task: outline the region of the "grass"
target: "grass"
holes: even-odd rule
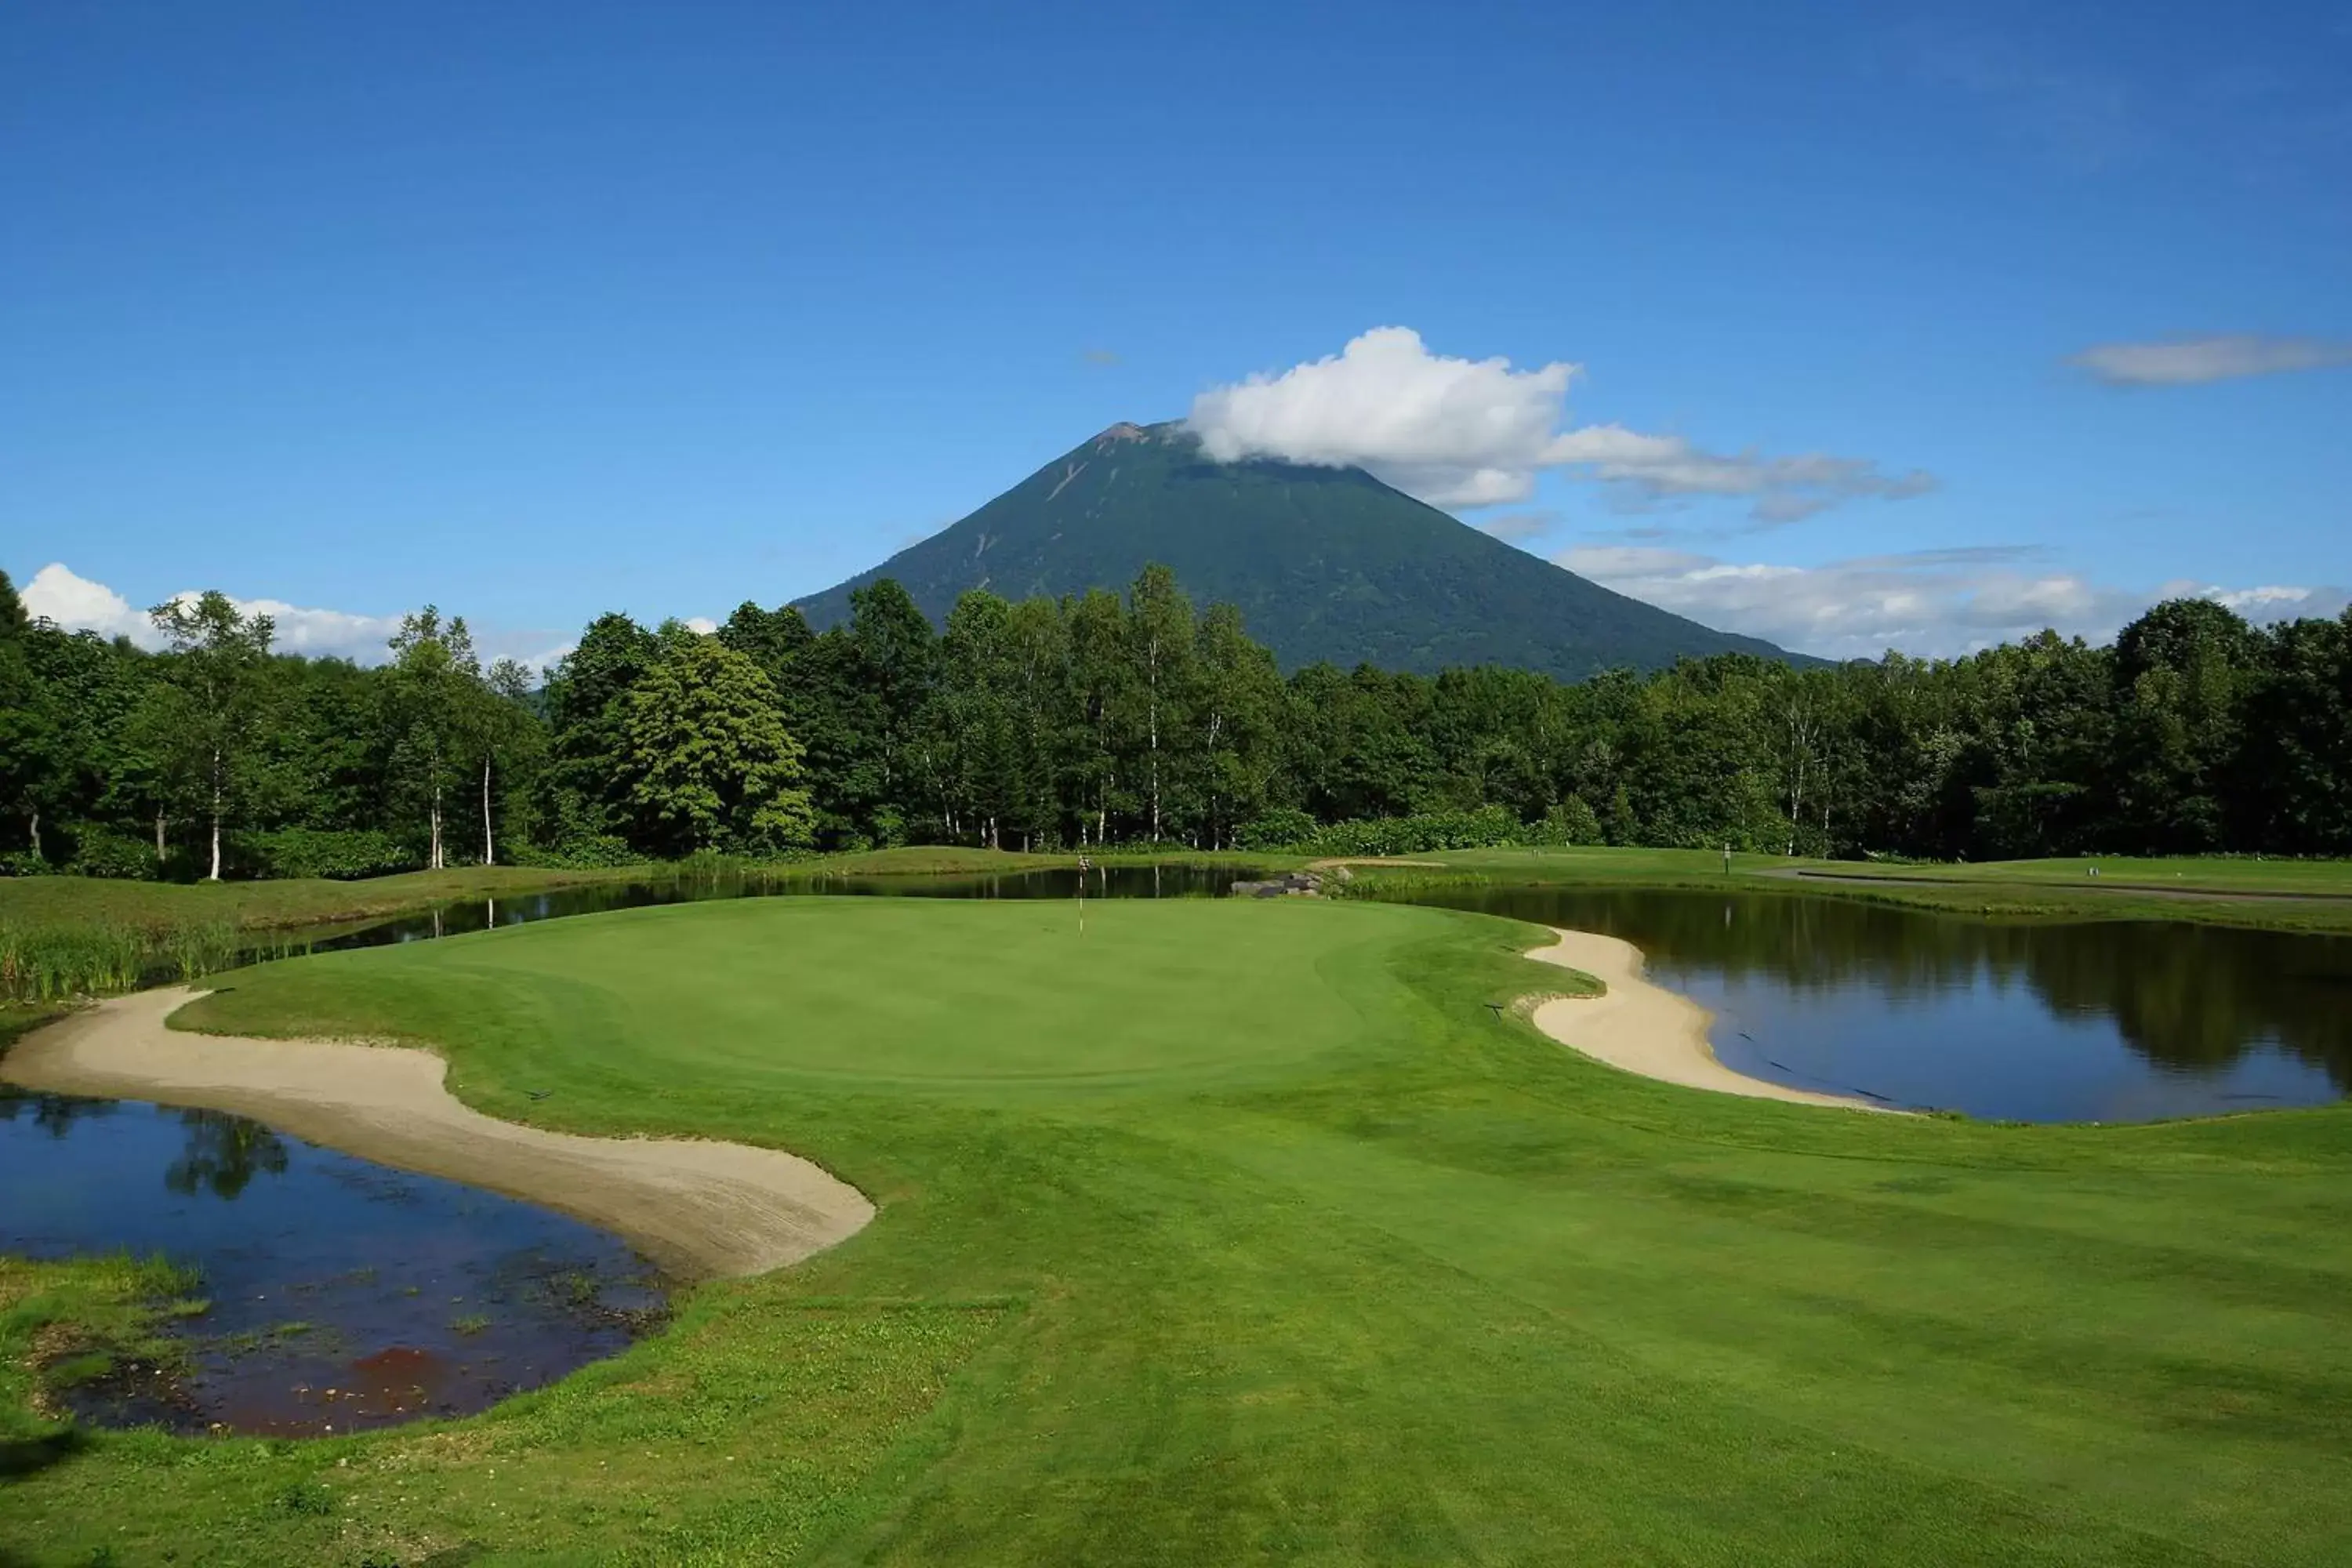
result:
[[[2087,884],[2095,867],[2101,887],[2120,889],[2187,890],[2352,898],[2352,861],[2200,857],[2158,858],[2091,857],[1945,865],[1852,867],[1853,871],[1903,879],[2067,886]]]
[[[1135,901],[1090,904],[1084,938],[1062,904],[781,899],[632,911],[272,965],[238,974],[189,1021],[245,1031],[401,1035],[444,1047],[457,1093],[494,1114],[590,1132],[698,1133],[806,1152],[878,1198],[882,1215],[859,1237],[793,1270],[694,1290],[668,1332],[470,1421],[299,1444],[89,1433],[73,1452],[0,1481],[0,1561],[237,1563],[2340,1563],[2352,1552],[2352,1114],[2336,1110],[2108,1130],[1868,1117],[1682,1091],[1584,1063],[1484,1004],[1561,983],[1517,955],[1533,933],[1486,918],[1371,903]],[[0,1342],[0,1443],[61,1441],[22,1410],[21,1343]]]
[[[384,918],[459,900],[513,896],[556,888],[659,875],[661,868],[639,867],[587,870],[552,870],[514,867],[468,868],[346,881],[314,879],[182,884],[60,876],[0,879],[0,920],[28,928],[67,926],[140,927],[167,931],[215,924],[237,930],[320,925]]]
[[[224,928],[241,931],[345,924],[387,918],[454,902],[511,897],[567,887],[709,874],[768,876],[782,881],[834,876],[945,876],[998,874],[1074,866],[1076,853],[1027,854],[953,847],[908,847],[772,862],[740,861],[717,858],[588,869],[471,867],[352,880],[297,879],[182,884],[71,877],[0,878],[0,928],[121,931]],[[1296,865],[1297,856],[1162,849],[1097,852],[1097,863],[1255,867]]]
[[[1869,863],[1738,853],[1727,874],[1720,851],[1580,847],[1442,851],[1409,858],[1433,865],[1355,868],[1358,892],[1402,898],[1418,889],[1469,884],[1725,889],[1852,900],[2012,919],[2172,920],[2290,931],[2352,931],[2352,861],[2260,861],[2250,858],[2065,859],[1938,865]],[[2092,863],[2102,870],[2096,880],[2085,875]]]
[[[29,1412],[52,1412],[58,1396],[72,1386],[109,1377],[124,1366],[173,1369],[181,1362],[184,1346],[159,1331],[171,1321],[201,1318],[211,1304],[190,1294],[200,1283],[195,1276],[159,1258],[144,1259],[115,1255],[37,1266],[0,1256],[0,1348],[7,1352],[9,1373],[0,1373],[0,1382],[14,1381],[14,1402]],[[0,1487],[21,1469],[29,1451],[16,1447],[26,1439],[16,1430],[0,1430]]]
[[[128,991],[159,976],[186,981],[236,963],[243,945],[236,926],[218,921],[152,927],[127,923],[58,921],[30,925],[0,919],[0,1003],[20,1006],[68,1003],[82,997]]]
[[[1074,867],[1075,854],[1031,854],[949,847],[909,847],[771,862],[709,857],[587,871],[469,868],[352,881],[296,880],[183,885],[62,877],[0,879],[0,1052],[17,1036],[82,1001],[163,982],[187,982],[263,956],[291,957],[320,941],[385,919],[484,899],[506,899],[583,885],[711,878],[750,881],[779,892],[839,877],[903,879],[907,883]],[[1244,868],[1297,864],[1297,858],[1164,849],[1112,851],[1098,858],[1105,865]]]

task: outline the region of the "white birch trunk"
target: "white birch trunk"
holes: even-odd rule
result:
[[[487,754],[484,760],[482,787],[482,816],[484,845],[483,863],[486,867],[494,864],[494,844],[491,805],[491,762]]]
[[[216,747],[213,753],[210,835],[210,863],[207,879],[217,882],[221,879],[223,795],[221,778],[221,753]]]
[[[1149,709],[1151,811],[1151,842],[1156,845],[1161,837],[1161,801],[1159,750],[1158,647],[1155,639],[1150,650],[1151,694]]]

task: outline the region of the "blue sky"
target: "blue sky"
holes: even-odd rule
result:
[[[430,600],[469,617],[502,652],[544,653],[600,609],[698,616],[817,590],[945,524],[1109,422],[1206,414],[1235,447],[1367,463],[1533,551],[1704,619],[1826,652],[1948,652],[2044,621],[2098,636],[2162,590],[2218,591],[2264,615],[2339,607],[2352,553],[2352,5],[1255,5],[1122,6],[154,4],[9,6],[0,25],[0,563],[23,585],[57,563],[35,607],[89,625],[198,585],[272,603],[310,647],[363,648],[399,611]]]

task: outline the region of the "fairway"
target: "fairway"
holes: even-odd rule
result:
[[[446,1052],[454,1092],[490,1115],[572,1132],[719,1137],[803,1153],[872,1196],[880,1213],[860,1234],[790,1270],[696,1286],[673,1328],[621,1357],[469,1421],[299,1444],[111,1434],[0,1476],[0,1561],[220,1563],[2334,1563],[2352,1553],[2352,1121],[2336,1109],[2136,1128],[2008,1127],[1737,1099],[1654,1082],[1576,1058],[1501,1003],[1576,983],[1520,955],[1548,940],[1538,929],[1434,909],[1306,900],[1130,901],[1054,902],[770,899],[638,910],[284,963],[230,975],[179,1021],[242,1035],[403,1037]],[[40,1317],[112,1289],[101,1271],[0,1269],[0,1350],[11,1452],[35,1452],[21,1363]]]

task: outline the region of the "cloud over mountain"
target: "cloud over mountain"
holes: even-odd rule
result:
[[[1360,466],[1389,483],[1436,506],[1467,508],[1525,500],[1542,469],[1558,469],[1606,487],[1634,507],[1691,498],[1746,498],[1753,520],[1767,524],[1792,521],[1848,500],[1904,499],[1935,487],[1926,472],[1887,475],[1868,460],[1816,454],[1711,453],[1680,436],[1644,434],[1613,424],[1564,429],[1567,394],[1580,367],[1562,361],[1522,371],[1502,357],[1476,361],[1431,353],[1412,328],[1381,326],[1351,340],[1339,353],[1204,392],[1196,398],[1186,424],[1218,461],[1265,456],[1324,466]]]

